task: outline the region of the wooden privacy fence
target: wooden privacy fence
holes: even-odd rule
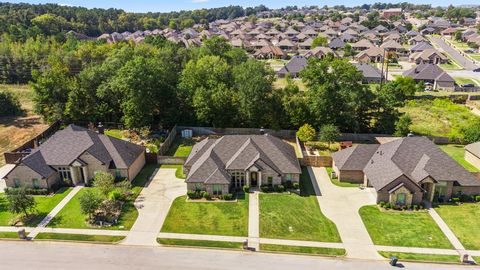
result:
[[[322,167],[331,167],[333,162],[333,161],[332,157],[328,156],[304,156],[303,158],[299,158],[300,165],[303,166]]]
[[[177,131],[178,129],[176,124],[171,130],[169,134],[165,140],[159,148],[157,154],[158,156],[162,156],[166,154],[168,151],[175,138],[177,135]]]

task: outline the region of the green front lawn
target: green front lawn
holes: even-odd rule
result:
[[[188,157],[195,143],[196,142],[192,139],[186,139],[177,137],[173,142],[168,151],[166,155],[170,156],[181,157]]]
[[[476,86],[478,84],[475,81],[469,78],[461,77],[454,77],[455,81],[458,85],[468,84],[472,84]]]
[[[328,167],[326,169],[329,177],[332,183],[337,186],[342,187],[357,187],[357,188],[361,185],[359,184],[346,182],[342,182],[337,179],[339,178],[332,178],[331,176],[334,168]]]
[[[265,251],[282,252],[289,253],[306,254],[315,255],[336,256],[344,256],[346,252],[345,249],[333,248],[312,247],[294,246],[281,245],[269,244],[260,244],[260,251]]]
[[[89,188],[84,188],[77,193],[64,207],[51,221],[48,225],[48,227],[59,228],[91,229],[125,230],[129,230],[133,225],[135,221],[138,216],[138,212],[137,210],[131,201],[125,203],[122,209],[122,212],[118,221],[118,223],[109,227],[98,227],[92,226],[86,222],[87,218],[87,215],[82,214],[80,204],[78,198],[81,194],[85,192],[89,189],[95,189],[92,187],[87,187]]]
[[[450,242],[427,212],[421,211],[414,212],[400,211],[382,211],[375,205],[361,207],[359,212],[366,227],[373,241],[377,245],[414,247],[437,248],[443,248],[448,249],[453,248]]]
[[[58,203],[65,198],[72,189],[70,188],[61,188],[52,196],[33,196],[37,204],[32,218],[27,222],[26,226],[34,226],[38,225],[41,221]],[[4,193],[0,193],[0,226],[9,226],[11,222],[15,219],[17,215],[13,214],[8,211],[8,202]]]
[[[158,238],[157,241],[159,244],[173,246],[177,246],[200,247],[217,248],[234,249],[243,249],[243,243],[239,242],[212,241],[208,240],[194,240],[180,239],[176,239]]]
[[[477,168],[464,159],[465,151],[464,146],[462,145],[455,145],[451,144],[453,145],[440,145],[439,147],[451,157],[460,164],[466,169],[472,172],[479,172],[480,170],[479,168]]]
[[[80,195],[88,189],[95,189],[92,187],[84,188],[77,193],[51,221],[48,226],[56,228],[67,228],[90,229],[95,228],[99,229],[120,230],[129,230],[133,225],[138,216],[138,212],[133,203],[135,199],[140,193],[143,188],[148,182],[153,173],[158,167],[158,165],[151,164],[147,164],[132,182],[132,188],[133,194],[132,199],[126,202],[123,207],[118,223],[110,227],[105,227],[99,228],[89,225],[86,221],[87,216],[81,213],[80,204],[78,198]]]
[[[183,165],[171,165],[165,164],[160,166],[162,167],[160,168],[172,169],[176,169],[175,176],[180,179],[185,179],[186,177],[186,176],[183,171]]]
[[[448,56],[450,60],[449,63],[443,64],[439,64],[440,67],[446,70],[462,70],[463,68],[454,61],[453,60],[452,58]]]
[[[302,183],[301,188],[307,189],[302,192],[305,196],[300,196],[293,193],[289,194],[285,193],[281,194],[260,194],[260,236],[266,238],[303,240],[329,242],[339,242],[341,241],[337,230],[335,224],[323,215],[319,206],[316,196],[311,196],[313,189],[310,178],[305,168],[301,178]]]
[[[386,258],[389,258],[393,256],[397,257],[401,262],[403,260],[408,261],[412,261],[431,262],[454,263],[460,263],[460,259],[459,255],[453,255],[431,254],[408,253],[399,252],[395,252],[379,251],[380,255]]]
[[[467,249],[480,250],[480,203],[465,203],[460,205],[441,205],[435,208],[437,212],[447,224],[464,246]]]
[[[163,232],[179,233],[202,234],[219,235],[244,236],[248,236],[248,195],[244,197],[241,195],[237,202],[186,202],[186,196],[182,196],[175,199],[171,207],[161,230]]]
[[[125,236],[119,236],[97,235],[89,235],[75,234],[53,233],[40,233],[36,236],[35,240],[56,240],[73,241],[90,242],[113,243],[119,242],[125,238]]]

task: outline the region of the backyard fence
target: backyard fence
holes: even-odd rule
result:
[[[188,129],[192,130],[195,136],[216,135],[254,135],[269,134],[273,136],[285,139],[291,139],[295,138],[296,130],[279,130],[256,128],[225,128],[203,127],[181,126],[177,126],[179,131],[183,130]]]
[[[332,157],[328,156],[304,156],[303,158],[299,158],[300,165],[304,166],[321,167],[331,167],[333,162],[333,161]]]
[[[169,165],[183,165],[185,162],[187,158],[188,157],[181,157],[163,156],[158,156],[158,160],[157,162],[158,164]]]
[[[175,138],[177,135],[178,128],[176,124],[171,130],[169,134],[165,140],[159,148],[157,154],[158,156],[162,156],[166,154],[168,151]]]

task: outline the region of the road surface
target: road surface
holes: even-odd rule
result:
[[[439,47],[449,54],[450,56],[454,58],[454,60],[466,69],[469,70],[473,70],[477,68],[479,67],[473,63],[472,60],[468,59],[464,56],[460,54],[457,50],[453,48],[449,45],[442,39],[438,37],[434,36],[430,36],[431,40],[436,43]]]
[[[371,261],[325,258],[310,256],[304,256],[260,253],[237,251],[228,251],[182,248],[146,247],[116,245],[82,244],[54,242],[36,242],[0,241],[0,269],[67,269],[71,270],[80,269],[124,270],[139,269],[174,269],[199,270],[208,269],[223,270],[227,269],[232,270],[258,269],[267,270],[295,269],[310,270],[326,269],[333,270],[340,269],[344,270],[373,269],[395,269],[383,261]],[[404,269],[420,270],[467,269],[473,269],[472,266],[429,264],[404,263]]]

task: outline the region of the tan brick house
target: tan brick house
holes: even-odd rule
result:
[[[294,150],[292,146],[273,136],[268,135],[226,135],[218,139],[206,138],[195,145],[192,150],[184,165],[184,171],[187,175],[186,182],[188,191],[203,190],[214,196],[229,193],[232,189],[241,188],[245,185],[256,187],[267,185],[273,186],[290,182],[299,182],[301,169]]]
[[[63,130],[57,132],[37,148],[32,150],[30,154],[21,159],[5,177],[7,187],[18,187],[23,186],[31,188],[53,188],[65,182],[72,185],[89,184],[93,178],[96,172],[105,171],[111,172],[116,178],[133,179],[145,165],[145,147],[111,137],[75,125],[71,125]]]
[[[377,202],[388,202],[400,205],[419,204],[424,200],[431,201],[435,199],[446,200],[458,194],[475,195],[480,194],[480,179],[465,169],[426,137],[408,137],[391,141],[384,144],[364,145],[357,145],[340,151],[333,154],[333,170],[341,181],[357,183],[361,183],[365,186],[372,187],[377,191]]]

